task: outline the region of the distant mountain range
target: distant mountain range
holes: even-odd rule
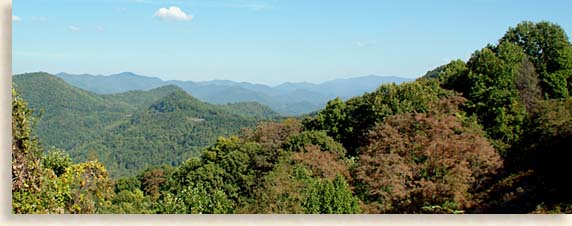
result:
[[[366,92],[371,92],[384,83],[400,83],[413,80],[406,78],[391,76],[378,76],[374,75],[345,79],[337,79],[318,84],[308,83],[285,83],[273,87],[265,85],[245,82],[237,82],[226,80],[215,80],[203,82],[184,81],[174,80],[165,81],[159,78],[139,75],[129,72],[125,72],[106,76],[100,75],[59,73],[55,75],[68,83],[79,88],[91,91],[98,94],[111,94],[137,90],[149,90],[168,85],[176,85],[194,97],[206,102],[214,104],[222,104],[244,102],[256,102],[268,106],[273,110],[285,116],[299,115],[309,113],[323,108],[328,100],[338,97],[345,99],[361,95]]]

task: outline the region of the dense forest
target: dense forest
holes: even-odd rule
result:
[[[214,143],[217,137],[235,134],[243,127],[254,127],[259,120],[276,120],[280,116],[265,106],[255,103],[242,103],[222,105],[213,105],[202,102],[189,95],[176,86],[170,85],[147,91],[131,91],[123,93],[107,95],[99,95],[71,86],[55,76],[45,73],[28,73],[14,76],[15,88],[29,104],[31,108],[37,110],[41,118],[34,128],[45,149],[62,149],[67,151],[75,162],[98,159],[104,164],[114,178],[133,175],[147,166],[166,164],[174,166],[193,156],[198,156],[201,149]]]
[[[14,213],[572,213],[572,189],[563,176],[567,172],[572,140],[572,45],[563,28],[550,22],[523,22],[509,29],[497,42],[474,52],[468,61],[456,60],[435,69],[413,82],[381,85],[376,91],[344,101],[339,98],[331,100],[324,109],[305,117],[269,120],[217,139],[197,156],[188,158],[177,165],[169,164],[150,166],[130,176],[112,178],[97,156],[73,164],[66,146],[72,139],[62,141],[62,146],[45,151],[33,130],[36,117],[20,94],[13,88],[12,121],[12,188]],[[136,134],[143,133],[147,136],[159,135],[171,130],[189,131],[196,120],[172,121],[176,114],[185,114],[180,109],[205,109],[189,98],[178,98],[186,93],[174,92],[149,103],[137,99],[141,95],[133,95],[101,111],[109,113],[102,120],[116,118],[114,109],[137,103],[147,107],[131,113],[138,116],[112,128]],[[134,155],[144,155],[169,147],[170,143],[162,143]],[[121,145],[104,147],[112,154]],[[227,120],[221,127],[240,125]],[[192,138],[182,136],[176,141],[186,142]],[[60,111],[62,120],[72,116]],[[239,107],[248,114],[259,115]],[[118,144],[126,137],[117,137]],[[104,97],[92,101],[107,101]]]

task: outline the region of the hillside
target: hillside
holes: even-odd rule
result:
[[[28,102],[30,107],[38,112],[43,112],[39,121],[35,128],[44,146],[48,148],[53,146],[69,151],[74,161],[84,161],[96,155],[111,171],[113,176],[127,176],[150,165],[170,164],[174,165],[189,157],[198,155],[201,148],[214,142],[217,137],[237,133],[241,128],[254,126],[259,120],[272,120],[278,118],[278,114],[259,104],[248,103],[232,104],[219,106],[205,103],[189,95],[178,86],[166,86],[146,91],[136,91],[107,95],[100,95],[71,86],[61,79],[46,73],[30,73],[14,76],[15,87]]]
[[[176,85],[198,99],[214,104],[222,104],[244,102],[256,102],[268,106],[273,110],[287,116],[306,114],[322,108],[329,99],[339,97],[346,99],[373,91],[378,85],[389,83],[400,83],[411,80],[393,76],[378,76],[372,75],[346,79],[337,79],[318,84],[306,83],[286,83],[273,87],[245,82],[237,82],[226,80],[217,80],[201,82],[171,80],[166,82],[158,78],[143,76],[128,72],[106,76],[85,74],[81,75],[75,75],[64,73],[56,74],[70,84],[99,94],[110,94],[138,90],[147,90],[166,85]]]
[[[126,119],[128,114],[134,110],[134,106],[121,102],[99,96],[91,92],[80,89],[69,85],[61,79],[46,73],[30,73],[13,76],[13,80],[15,87],[29,104],[31,108],[36,110],[36,115],[41,115],[41,119],[36,126],[36,131],[46,147],[54,146],[68,150],[76,149],[80,144],[96,139],[100,139],[107,127],[118,121]]]

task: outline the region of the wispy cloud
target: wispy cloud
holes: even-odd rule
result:
[[[32,19],[30,20],[37,22],[45,22],[49,19],[47,17],[43,16],[35,16],[30,18]]]
[[[115,8],[114,11],[115,13],[122,14],[127,13],[127,8],[125,8],[117,7],[119,8]]]
[[[362,48],[365,47],[376,45],[378,43],[375,41],[371,41],[367,42],[363,41],[355,41],[351,43],[353,44],[351,45]]]
[[[69,31],[73,32],[77,32],[81,31],[81,28],[78,26],[73,25],[69,25],[68,28]]]
[[[95,28],[96,31],[99,32],[104,32],[105,30],[105,28],[103,26],[99,25],[98,24]]]
[[[179,7],[173,6],[172,6],[168,8],[161,8],[155,12],[154,17],[164,21],[189,21],[193,19],[193,15],[189,15],[182,11]]]
[[[63,57],[66,55],[62,53],[40,52],[42,51],[17,51],[13,53],[16,55],[21,56],[42,57]]]
[[[18,22],[22,20],[19,16],[13,15],[12,16],[12,21],[14,22]]]
[[[158,1],[148,0],[130,0],[133,2],[139,3],[143,3],[150,4],[155,3]]]
[[[239,1],[224,1],[210,2],[205,5],[207,5],[213,7],[238,8],[236,9],[247,9],[256,11],[268,9],[273,8],[268,3],[260,1],[249,1],[241,0]]]

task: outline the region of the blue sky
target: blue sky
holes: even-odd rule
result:
[[[200,81],[218,79],[254,82],[274,85],[283,82],[319,82],[332,79],[354,77],[372,74],[416,78],[433,68],[454,59],[467,59],[472,52],[498,40],[508,28],[524,20],[537,21],[546,20],[560,24],[570,34],[572,27],[572,1],[488,0],[382,1],[298,0],[40,0],[13,0],[13,70],[14,74],[36,71],[102,74],[110,74],[128,71],[169,80],[173,79]]]

